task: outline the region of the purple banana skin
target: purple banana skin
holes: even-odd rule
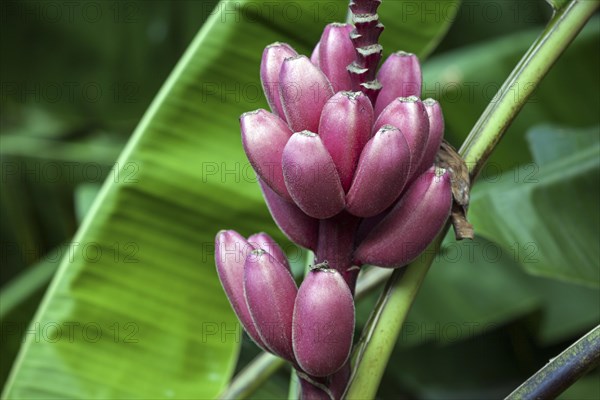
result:
[[[330,388],[333,395],[335,399],[341,399],[351,375],[351,366],[349,360],[341,369],[330,377]]]
[[[319,41],[313,50],[313,51],[310,58],[311,64],[312,62],[314,66],[320,67],[319,62],[320,56],[319,51],[320,53],[320,43]]]
[[[326,26],[321,37],[319,51],[319,62],[318,64],[331,83],[335,92],[346,90],[350,90],[352,85],[350,75],[347,70],[347,66],[353,62],[355,58],[355,49],[350,37],[350,33],[354,28],[351,24],[345,24],[333,23]]]
[[[355,238],[356,243],[361,243],[368,235],[388,214],[393,208],[395,204],[394,204],[381,213],[375,216],[367,218],[361,219],[361,222],[358,227]]]
[[[325,377],[320,377],[310,376],[301,370],[296,370],[298,374],[302,395],[301,400],[323,400],[342,399],[348,382],[351,375],[351,368],[349,360],[347,361],[341,369],[332,375]]]
[[[250,245],[255,249],[260,249],[264,250],[272,256],[287,269],[291,271],[289,263],[287,257],[282,249],[271,236],[263,232],[262,232],[251,235],[247,240]]]
[[[419,166],[423,157],[428,142],[429,128],[429,119],[424,104],[416,97],[410,97],[406,98],[397,98],[384,109],[375,122],[373,130],[378,131],[383,125],[391,125],[399,129],[404,135],[409,145],[411,152],[411,163],[410,174],[414,174]]]
[[[373,111],[370,100],[361,92],[337,92],[324,106],[319,125],[319,135],[332,158],[339,174],[342,185],[345,192],[349,190],[361,152],[371,137],[371,129],[373,122]]]
[[[246,239],[233,230],[223,230],[218,233],[215,240],[215,258],[218,275],[225,292],[235,312],[251,339],[264,349],[268,348],[261,338],[255,326],[244,296],[244,264],[248,255],[252,250]]]
[[[293,347],[297,362],[302,369],[310,375],[320,377],[332,375],[343,367],[349,357],[351,348],[354,328],[354,304],[351,292],[341,275],[336,270],[316,268],[309,272],[299,289],[295,302],[293,322]]]
[[[321,70],[310,62],[305,55],[285,59],[282,65],[279,78],[281,103],[289,126],[293,132],[307,130],[317,132],[321,112],[325,104],[334,93],[331,84]]]
[[[317,134],[307,131],[296,133],[291,137],[283,151],[282,163],[285,182],[287,188],[293,200],[304,213],[313,218],[322,219],[331,217],[342,211],[345,205],[343,189],[334,163],[331,157],[320,138]]]
[[[361,219],[344,211],[339,214],[329,219],[323,219],[319,221],[319,238],[314,261],[316,264],[327,263],[328,267],[337,271],[341,274],[351,291],[353,292],[360,269],[352,264],[352,257],[357,229]]]
[[[297,56],[297,52],[290,46],[284,43],[275,43],[266,47],[263,53],[260,71],[261,83],[268,103],[273,113],[281,118],[285,119],[279,93],[279,75],[283,61],[287,58]]]
[[[346,208],[351,214],[362,217],[371,217],[380,213],[390,206],[400,195],[405,185],[408,176],[411,158],[410,150],[406,139],[401,131],[390,125],[384,125],[366,145],[361,155],[352,186],[346,197]]]
[[[314,377],[310,377],[305,375],[301,370],[298,373],[299,378],[299,382],[301,390],[301,400],[331,400],[334,398],[336,398],[332,392],[326,385],[326,381],[320,382]]]
[[[277,194],[259,179],[259,183],[269,210],[274,220],[282,232],[293,242],[299,245],[314,251],[317,246],[318,238],[319,220],[310,217],[303,212],[294,204],[285,200]]]
[[[368,264],[390,268],[396,268],[401,267],[413,260],[424,250],[440,231],[448,218],[452,202],[452,197],[449,173],[442,169],[432,167],[417,179],[403,196],[399,202],[385,218],[368,234],[355,251],[354,260],[357,265]]]
[[[240,123],[242,135],[242,143],[246,154],[251,164],[256,172],[264,182],[270,186],[276,193],[286,199],[292,200],[286,188],[281,165],[281,161],[283,150],[292,134],[292,132],[283,120],[273,114],[261,109],[243,114],[240,119]]]
[[[380,115],[384,108],[397,98],[415,96],[419,98],[421,94],[422,78],[421,69],[418,59],[414,54],[402,52],[398,52],[390,55],[380,68],[377,77],[382,86],[374,107],[376,117]]]
[[[253,250],[246,259],[244,266],[244,295],[255,326],[263,342],[272,352],[291,362],[295,362],[292,344],[292,324],[294,305],[297,292],[297,286],[289,270],[272,256],[264,250]]]
[[[429,134],[425,152],[422,159],[418,172],[419,175],[428,170],[433,164],[442,141],[444,130],[444,119],[440,105],[435,99],[427,99],[423,101],[429,120]]]

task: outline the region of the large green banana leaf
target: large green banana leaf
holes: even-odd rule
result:
[[[600,223],[600,213],[597,206],[600,201],[600,190],[598,183],[600,176],[600,143],[597,126],[592,129],[583,131],[563,130],[550,127],[544,127],[531,131],[530,137],[535,163],[526,164],[496,177],[494,181],[483,182],[473,193],[471,219],[481,234],[494,240],[530,273],[569,281],[598,288],[600,284],[600,236],[598,230]]]
[[[347,2],[295,2],[269,16],[269,2],[229,1],[219,4],[188,49],[142,119],[73,241],[66,246],[61,265],[31,324],[3,395],[8,398],[209,398],[218,393],[232,375],[242,333],[218,282],[213,263],[213,237],[220,228],[235,228],[244,234],[264,230],[281,239],[263,204],[253,176],[241,151],[237,118],[242,112],[265,106],[257,76],[263,46],[275,41],[289,41],[299,52],[309,52],[318,39],[325,22],[345,19]],[[422,18],[423,14],[401,14],[410,1],[386,1],[380,12],[387,29],[383,41],[389,51],[403,49],[426,54],[446,30],[456,9],[444,18]]]

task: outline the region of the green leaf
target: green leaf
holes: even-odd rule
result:
[[[571,338],[592,328],[600,318],[600,309],[596,306],[600,297],[599,290],[540,277],[530,276],[521,270],[516,251],[509,251],[495,243],[479,237],[472,241],[456,242],[450,233],[429,272],[410,312],[400,337],[399,345],[405,347],[428,342],[451,344],[461,341],[475,339],[480,335],[517,319],[526,317],[531,320],[536,336],[536,342],[542,345],[552,345]]]
[[[596,126],[585,129],[562,128],[554,125],[541,125],[535,126],[527,132],[526,137],[534,161],[540,166],[547,164],[560,158],[568,156],[578,151],[597,146],[600,140],[598,134],[600,127]]]
[[[576,382],[557,398],[560,400],[594,400],[600,398],[600,374],[598,371],[593,371]]]
[[[542,163],[533,163],[525,165],[494,178],[495,182],[489,181],[477,185],[474,190],[471,203],[470,218],[478,233],[499,244],[506,250],[511,251],[529,273],[596,287],[600,287],[600,267],[597,261],[600,256],[598,226],[600,222],[600,213],[597,206],[600,200],[600,190],[598,186],[600,143],[597,139],[596,130],[586,133],[597,140],[587,139],[582,141],[586,146],[565,156],[548,161],[549,150],[533,150],[534,154],[545,154],[541,159]],[[545,135],[545,146],[549,146],[556,134],[550,131],[550,135]],[[563,145],[559,139],[554,145]],[[582,135],[574,134],[575,140]],[[535,138],[533,143],[541,142]],[[534,131],[533,138],[538,135]]]
[[[417,347],[405,348],[396,347],[392,357],[393,363],[386,371],[385,379],[378,392],[378,398],[389,399],[399,399],[398,393],[405,393],[404,397],[424,399],[501,399],[519,384],[521,377],[522,361],[514,355],[517,351],[507,332],[500,330],[491,330],[473,340],[461,341],[442,346],[436,343],[427,343]]]
[[[234,228],[244,234],[264,230],[282,239],[269,216],[240,144],[238,118],[242,112],[265,106],[257,74],[263,48],[273,41],[288,41],[300,51],[309,52],[320,36],[325,18],[345,19],[347,1],[289,3],[301,13],[297,20],[280,10],[268,18],[269,2],[230,1],[220,4],[196,37],[146,113],[102,189],[68,250],[36,316],[4,393],[7,398],[211,398],[223,388],[234,370],[240,339],[240,328],[217,279],[213,259],[213,238],[220,228]],[[420,26],[420,33],[401,32],[391,16],[401,11],[402,1],[386,6],[390,15],[386,41],[392,49],[431,47],[450,22],[442,19]],[[327,12],[328,3],[335,7]]]
[[[470,0],[461,4],[461,8],[455,17],[453,25],[443,40],[438,50],[445,51],[467,46],[478,42],[482,43],[501,36],[532,28],[542,28],[550,19],[553,11],[541,1],[506,0],[491,3],[487,0]],[[493,56],[493,54],[485,56]]]
[[[461,0],[436,0],[424,2],[417,2],[409,0],[394,0],[392,1],[383,1],[378,11],[381,20],[385,28],[380,40],[386,56],[393,52],[400,50],[414,53],[422,59],[426,58],[435,48],[449,28],[456,17],[461,4]]]
[[[400,344],[407,345],[430,341],[447,344],[471,339],[519,317],[529,314],[539,308],[540,300],[523,273],[516,268],[510,254],[505,252],[497,245],[484,239],[477,238],[472,241],[457,242],[453,240],[447,240],[439,253],[426,278],[411,310],[400,336]]]
[[[572,341],[574,337],[580,336],[589,330],[600,322],[600,310],[597,305],[600,300],[600,290],[567,283],[548,278],[531,278],[531,290],[540,298],[541,306],[539,316],[533,316],[533,320],[537,319],[537,341],[542,345],[554,345],[563,341]]]
[[[511,255],[492,242],[478,236],[472,241],[455,241],[453,233],[449,233],[446,238],[419,291],[398,339],[398,346],[409,347],[429,342],[441,344],[449,344],[472,339],[510,321],[530,314],[538,310],[542,302],[540,297],[533,287],[528,276],[515,263]],[[357,325],[363,325],[376,301],[378,292],[363,302],[357,304]]]

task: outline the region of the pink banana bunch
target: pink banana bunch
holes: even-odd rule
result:
[[[318,266],[311,270],[298,289],[291,273],[287,259],[281,249],[270,236],[264,233],[255,234],[246,239],[236,232],[231,230],[218,232],[215,243],[217,271],[224,289],[236,314],[248,334],[259,347],[291,362],[297,370],[305,374],[306,379],[327,379],[343,368],[349,356],[352,344],[354,327],[354,303],[350,289],[340,274],[324,265]]]
[[[390,268],[402,267],[417,257],[439,233],[449,216],[452,198],[449,172],[434,165],[443,136],[444,124],[440,103],[432,99],[421,100],[421,68],[415,54],[400,52],[390,55],[377,71],[383,50],[377,42],[383,28],[376,13],[380,0],[354,0],[350,5],[354,24],[328,24],[310,58],[299,54],[286,43],[275,43],[264,48],[260,71],[261,81],[271,112],[261,109],[243,114],[240,119],[243,148],[257,175],[266,203],[277,225],[292,242],[314,251],[316,264],[298,288],[290,272],[288,261],[280,247],[265,233],[245,238],[233,231],[219,231],[215,242],[217,271],[232,306],[248,334],[260,347],[289,361],[297,369],[302,385],[302,397],[336,399],[341,397],[349,376],[349,359],[354,333],[354,312],[353,293],[360,266],[367,264]]]
[[[402,230],[372,229],[363,241],[354,243],[348,251],[354,254],[353,265],[365,263],[394,268],[404,265],[427,246],[445,222],[451,206],[449,176],[443,171],[430,173],[443,136],[444,124],[440,104],[432,99],[421,101],[421,73],[419,61],[415,55],[402,52],[394,53],[385,61],[373,80],[368,80],[367,72],[374,72],[382,47],[365,40],[375,41],[382,28],[359,12],[360,19],[356,26],[336,23],[327,25],[310,59],[297,53],[291,46],[283,43],[272,44],[264,50],[260,71],[263,87],[272,112],[263,109],[243,114],[240,120],[244,150],[258,177],[266,201],[274,220],[291,241],[319,253],[322,221],[337,218],[360,220],[357,225],[374,226],[374,220],[383,226],[390,225]],[[424,216],[401,223],[393,220],[405,216],[406,212],[392,211],[400,207],[411,210],[408,214]],[[422,193],[434,191],[427,199],[407,195],[410,191]],[[375,243],[378,251],[386,252],[386,257],[373,258]],[[397,246],[405,239],[415,251],[405,251],[406,246]],[[369,57],[362,65],[356,64],[361,57]],[[359,26],[368,32],[359,35]],[[357,71],[363,74],[356,78]]]

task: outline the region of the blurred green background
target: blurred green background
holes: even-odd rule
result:
[[[217,1],[4,1],[1,6],[1,223],[1,382],[5,382],[25,336],[30,341],[19,362],[6,398],[212,398],[258,351],[240,332],[214,273],[211,243],[218,228],[234,228],[246,235],[263,229],[280,240],[299,267],[305,262],[272,223],[241,149],[237,120],[241,112],[267,106],[259,91],[258,70],[262,47],[276,40],[289,42],[300,52],[310,52],[326,23],[345,18],[345,1],[300,2],[230,2],[216,6]],[[471,215],[478,237],[474,243],[456,244],[450,234],[415,304],[379,392],[380,399],[501,398],[600,320],[599,211],[599,121],[600,19],[596,15],[533,95],[484,170],[473,195]],[[553,14],[545,0],[459,1],[398,1],[385,1],[379,13],[387,28],[382,39],[386,54],[396,50],[414,51],[424,60],[424,95],[441,100],[447,125],[446,137],[458,148],[493,95]],[[593,371],[564,395],[566,399],[600,398],[598,371]],[[255,394],[255,398],[285,398],[290,372],[281,370]],[[363,324],[377,297],[376,292],[358,306],[358,323]],[[165,82],[189,46],[189,51],[165,85]],[[91,206],[106,179],[100,201]],[[53,275],[54,284],[39,307]],[[86,214],[88,218],[78,236],[74,237]],[[162,85],[163,91],[142,120]]]

